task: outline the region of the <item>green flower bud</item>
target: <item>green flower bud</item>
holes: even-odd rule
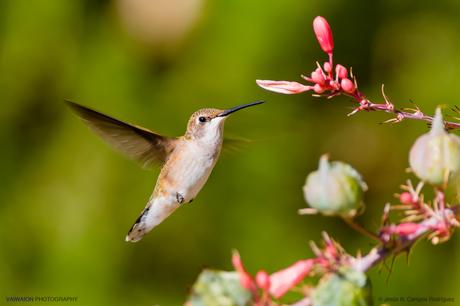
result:
[[[327,274],[322,277],[318,286],[314,290],[311,295],[312,306],[365,306],[372,305],[371,286],[365,274],[348,268],[341,272]]]
[[[460,138],[445,131],[442,114],[439,108],[438,108],[434,117],[431,130],[418,138],[412,147],[410,152],[409,159],[410,166],[416,175],[422,180],[436,186],[443,185],[448,178],[456,177],[460,172]]]
[[[232,306],[242,306],[249,305],[252,298],[251,293],[240,285],[240,278],[237,272],[230,272],[210,270],[204,270],[200,275],[193,286],[190,296],[186,305],[189,306],[204,306],[209,305]]]
[[[355,216],[358,212],[362,211],[363,205],[363,194],[367,187],[360,174],[349,165],[342,162],[337,161],[329,163],[327,155],[323,155],[320,160],[318,170],[309,174],[306,180],[306,183],[303,188],[305,199],[312,208],[325,215],[338,215],[349,218]]]

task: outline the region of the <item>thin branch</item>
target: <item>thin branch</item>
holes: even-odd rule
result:
[[[433,116],[426,115],[419,109],[413,110],[413,112],[410,112],[403,109],[399,109],[395,108],[393,104],[386,103],[382,104],[373,103],[367,99],[359,100],[359,97],[354,95],[344,94],[355,99],[361,105],[348,115],[353,115],[361,111],[381,111],[395,115],[395,117],[384,122],[387,123],[397,123],[402,121],[406,119],[415,120],[419,120],[424,121],[430,123],[433,121]],[[448,121],[444,121],[444,124],[447,129],[460,129],[460,123],[456,122]],[[361,92],[359,96],[362,96]]]
[[[443,211],[439,211],[439,214],[434,215],[420,223],[420,229],[408,237],[398,237],[392,244],[392,246],[383,245],[373,248],[366,256],[354,259],[353,267],[358,270],[364,272],[391,256],[399,254],[407,250],[420,239],[429,234],[436,232],[436,225],[439,224],[440,220],[451,220],[455,223],[455,218],[459,216],[460,210],[460,204],[451,208],[447,208]]]
[[[363,227],[362,225],[354,221],[354,219],[350,218],[342,218],[349,226],[358,232],[370,238],[379,242],[381,242],[381,241],[380,237],[376,234]]]

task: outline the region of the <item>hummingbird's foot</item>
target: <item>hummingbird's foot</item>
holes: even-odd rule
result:
[[[176,199],[179,204],[182,204],[184,201],[185,200],[183,195],[179,193],[176,193]]]

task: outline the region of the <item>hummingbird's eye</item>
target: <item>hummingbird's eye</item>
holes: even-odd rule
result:
[[[199,121],[203,123],[207,121],[206,117],[201,116],[200,118],[199,116]]]

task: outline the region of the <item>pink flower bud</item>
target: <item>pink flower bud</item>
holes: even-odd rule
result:
[[[312,89],[312,86],[308,86],[295,82],[283,81],[261,80],[256,80],[257,85],[267,90],[279,93],[286,94],[296,94],[304,92]]]
[[[236,251],[234,251],[232,255],[232,264],[237,271],[245,270],[242,263],[241,258],[238,252]]]
[[[241,274],[241,273],[239,274],[240,282],[241,286],[246,289],[252,291],[256,290],[254,287],[254,283],[252,278],[247,274]]]
[[[259,288],[263,289],[264,291],[268,291],[270,288],[270,277],[266,271],[262,270],[258,272],[256,276],[256,282]]]
[[[332,53],[334,46],[332,32],[328,23],[326,19],[320,16],[318,16],[314,19],[313,24],[313,26],[314,32],[322,50],[327,53]]]
[[[322,70],[318,68],[318,69],[312,72],[311,75],[311,79],[312,79],[314,83],[316,83],[320,85],[324,85],[325,83],[325,79],[322,72],[320,71]],[[319,69],[319,71],[317,70]]]
[[[343,79],[347,78],[348,74],[348,73],[347,69],[343,66],[339,64],[337,64],[335,69],[336,71],[337,76],[341,79]]]
[[[308,259],[304,260],[300,260],[295,263],[287,268],[274,273],[270,276],[270,280],[271,284],[270,289],[270,294],[276,298],[280,298],[300,282],[310,273],[314,263],[313,259]]]
[[[320,94],[324,92],[325,90],[326,89],[319,84],[315,84],[313,88],[314,91],[318,94]]]
[[[354,83],[349,79],[347,78],[345,78],[341,80],[341,86],[343,90],[344,91],[350,94],[354,92],[356,88],[355,87]]]
[[[407,222],[409,223],[402,223],[398,225],[396,225],[393,231],[393,233],[398,235],[405,236],[409,235],[414,234],[423,227],[422,225],[415,223]]]
[[[411,205],[409,204],[414,204],[415,201],[414,200],[413,196],[408,192],[404,192],[400,195],[399,199],[402,204]]]
[[[232,263],[235,269],[238,273],[240,278],[240,283],[242,287],[254,293],[258,290],[257,289],[254,281],[250,274],[246,271],[241,260],[239,253],[235,251],[232,256]]]
[[[336,247],[333,243],[328,243],[325,248],[324,252],[329,256],[333,258],[337,258],[338,256],[338,251]]]
[[[332,71],[332,67],[330,63],[329,62],[325,62],[323,65],[324,70],[328,73],[330,73]]]

